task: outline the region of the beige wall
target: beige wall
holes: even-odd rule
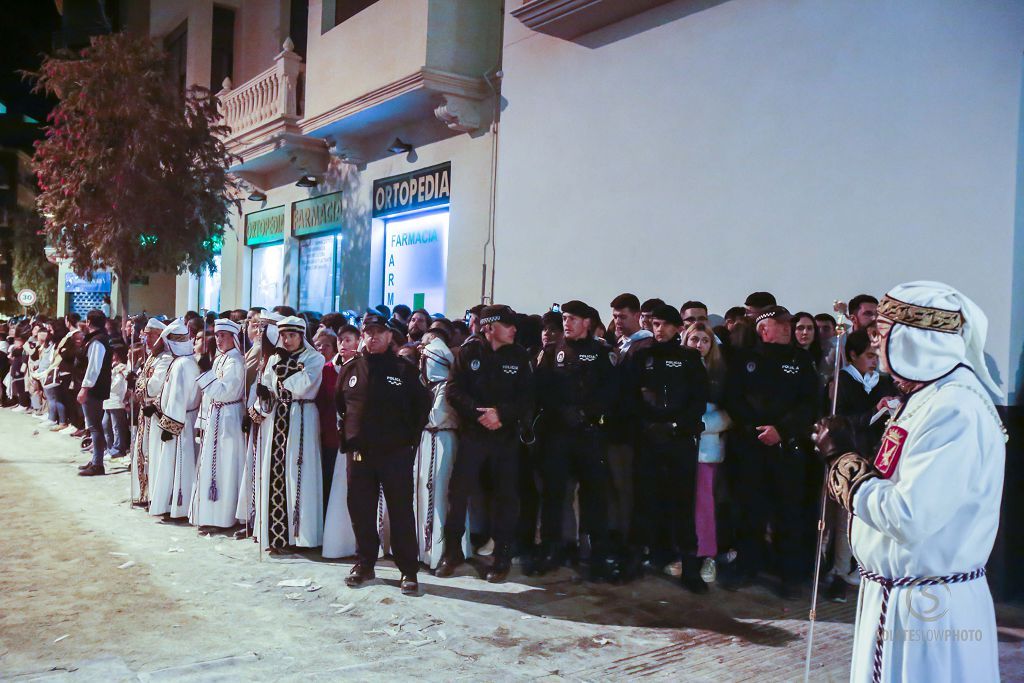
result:
[[[552,301],[583,297],[606,314],[608,301],[624,290],[677,303],[699,297],[720,313],[754,290],[772,290],[790,310],[827,311],[832,301],[866,291],[878,295],[898,282],[914,279],[946,280],[977,300],[991,318],[988,348],[1004,384],[1015,376],[1023,341],[1022,292],[1012,287],[1024,264],[1021,229],[1015,234],[1024,16],[1024,4],[1008,1],[958,2],[855,0],[767,2],[763,0],[732,0],[708,3],[675,2],[571,42],[531,33],[510,16],[506,21],[503,94],[508,103],[503,115],[497,212],[497,298],[526,310],[541,310]]]
[[[312,84],[306,94],[306,117],[314,116],[417,71],[425,64],[428,18],[428,0],[381,0],[340,25],[320,34],[322,5],[320,0],[310,0],[306,82]]]

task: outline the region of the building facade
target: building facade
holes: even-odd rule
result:
[[[582,297],[601,308],[623,289],[672,301],[700,298],[719,313],[755,290],[772,290],[785,305],[819,312],[858,292],[880,293],[900,280],[947,280],[977,300],[990,316],[989,359],[1013,406],[1020,390],[1024,341],[1024,249],[1021,122],[1024,5],[1008,0],[975,3],[717,0],[606,0],[601,3],[529,0],[149,0],[147,30],[178,56],[181,81],[219,89],[248,197],[225,234],[218,273],[175,279],[175,312],[285,303],[306,311],[357,310],[378,303],[417,305],[452,316],[491,297],[527,311],[542,311],[553,301]]]

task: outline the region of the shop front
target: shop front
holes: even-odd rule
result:
[[[284,241],[285,206],[281,205],[246,214],[245,219],[245,243],[249,250],[250,267],[249,272],[249,306],[258,306],[268,308],[282,304],[284,299],[284,276],[286,255]]]
[[[446,291],[449,216],[451,181],[451,162],[375,181],[373,189],[373,216],[376,234],[381,235],[383,264],[382,301],[389,307],[404,303],[413,309],[424,308],[433,313],[444,311]]]
[[[292,234],[298,241],[299,256],[298,291],[298,310],[322,314],[339,309],[344,284],[342,269],[343,242],[344,236],[342,229],[343,217],[342,192],[336,192],[292,203]]]

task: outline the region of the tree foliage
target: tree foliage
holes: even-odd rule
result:
[[[26,288],[34,290],[38,298],[33,308],[37,311],[45,313],[54,313],[56,305],[58,267],[47,260],[44,251],[46,244],[45,238],[41,232],[43,228],[42,221],[35,212],[16,207],[10,210],[9,218],[12,242],[12,268],[14,293]],[[7,304],[5,312],[11,314],[20,313],[24,310],[13,297]]]
[[[125,34],[97,36],[77,58],[47,57],[35,77],[37,91],[55,94],[60,101],[48,118],[45,139],[36,144],[35,160],[41,192],[36,203],[45,219],[46,237],[62,256],[69,258],[73,269],[81,274],[107,268],[117,274],[123,310],[127,314],[127,284],[136,276],[152,272],[168,271],[197,273],[204,267],[214,270],[214,244],[219,243],[238,189],[227,169],[233,160],[223,141],[229,130],[222,124],[217,99],[206,89],[195,87],[181,95],[170,78],[166,53],[149,39]]]

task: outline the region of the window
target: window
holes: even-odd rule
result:
[[[449,211],[445,210],[426,213],[419,213],[388,220],[385,225],[384,246],[385,263],[384,272],[384,303],[390,307],[399,304],[406,304],[413,309],[424,308],[432,312],[444,311]]]
[[[323,33],[351,18],[377,2],[377,0],[323,0],[322,11],[321,32]]]
[[[235,10],[215,5],[213,9],[211,67],[211,89],[214,93],[220,90],[224,79],[233,75],[233,68]]]
[[[299,311],[312,311],[322,314],[336,310],[339,297],[340,261],[337,257],[342,239],[340,233],[302,239],[299,246]]]
[[[221,276],[221,254],[214,255],[214,263],[217,271],[212,273],[208,270],[204,269],[197,278],[198,284],[198,309],[205,311],[211,311],[220,312]]]
[[[283,304],[283,280],[285,251],[282,243],[263,246],[251,249],[252,263],[250,285],[250,306],[260,306],[268,308]]]

